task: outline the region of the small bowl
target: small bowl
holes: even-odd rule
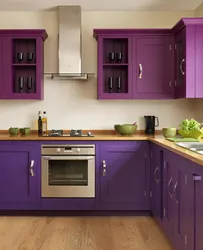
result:
[[[12,135],[17,135],[19,131],[19,128],[17,127],[10,127],[9,129],[9,133]]]
[[[176,137],[177,133],[177,129],[175,128],[162,128],[162,133],[165,138],[172,138]]]
[[[30,133],[30,127],[26,127],[24,128],[20,128],[20,133],[23,135],[29,135]]]
[[[121,135],[131,135],[135,133],[137,129],[137,125],[129,124],[125,124],[121,125],[118,124],[114,125],[114,127],[115,131]]]

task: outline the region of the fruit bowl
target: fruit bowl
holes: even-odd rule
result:
[[[137,125],[135,124],[118,124],[114,125],[114,127],[115,131],[121,135],[131,135],[135,133],[137,129]]]
[[[203,135],[203,131],[199,129],[196,129],[187,131],[179,129],[178,132],[178,134],[185,138],[190,138],[201,139]]]

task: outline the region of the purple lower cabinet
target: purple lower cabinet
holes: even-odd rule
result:
[[[173,191],[174,181],[175,171],[172,160],[170,152],[166,151],[164,151],[163,159],[164,163],[163,172],[163,224],[162,224],[164,232],[165,232],[168,238],[173,244],[174,245],[173,231],[174,217],[173,198]]]
[[[49,210],[53,211],[54,210],[67,211],[74,210],[74,211],[78,210],[83,210],[83,211],[87,210],[89,211],[96,210],[96,199],[94,198],[53,198],[41,198],[41,209],[44,210]]]
[[[194,198],[192,186],[192,172],[194,168],[194,163],[174,153],[164,149],[163,156],[164,165],[163,174],[163,218],[162,227],[167,236],[176,250],[193,250],[194,240],[194,233],[193,235],[194,227],[193,204],[193,198]]]
[[[99,166],[100,170],[99,179],[100,177],[101,193],[101,201],[99,205],[98,209],[103,210],[150,210],[149,197],[149,161],[148,163],[149,146],[148,142],[144,141],[129,142],[121,141],[120,142],[116,141],[110,141],[101,143],[101,157]]]
[[[6,142],[1,142],[0,145],[0,173],[1,171],[0,180],[0,210],[30,210],[39,209],[40,201],[40,145],[37,143],[27,143],[22,141],[20,142],[8,141]]]
[[[194,198],[193,202],[194,206],[194,230],[195,246],[194,250],[202,250],[203,248],[203,238],[202,234],[203,230],[203,170],[202,166],[200,166],[196,165],[196,166],[193,170],[193,177],[192,175],[193,181],[193,186]]]
[[[173,158],[174,165],[176,163],[175,173],[174,180],[173,196],[174,220],[174,230],[173,228],[174,236],[174,241],[178,247],[176,249],[184,250],[188,250],[193,249],[194,239],[193,231],[194,231],[193,203],[194,196],[192,190],[193,182],[193,178],[192,180],[193,175],[192,171],[194,170],[195,164],[188,160],[177,155],[176,154]]]
[[[162,161],[163,153],[160,147],[155,144],[151,144],[151,152],[150,171],[150,198],[151,210],[152,214],[156,220],[159,224],[162,222],[163,216],[163,194],[162,196],[163,188],[163,165]]]

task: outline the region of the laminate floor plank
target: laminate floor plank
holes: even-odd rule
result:
[[[171,246],[162,231],[151,217],[128,216],[86,217],[24,217],[0,216],[0,250],[164,250],[174,250]]]

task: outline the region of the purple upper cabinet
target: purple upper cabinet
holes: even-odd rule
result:
[[[147,158],[148,154],[148,142],[141,141],[131,142],[108,142],[102,143],[101,148],[101,164],[100,162],[101,170],[101,200],[100,209],[109,210],[149,210],[149,166]]]
[[[175,98],[203,98],[203,88],[202,84],[203,72],[202,67],[203,69],[203,48],[202,44],[203,40],[203,18],[183,18],[176,24],[172,30],[175,38],[175,61],[174,65],[175,69]]]
[[[98,29],[94,31],[94,36],[98,43],[98,99],[166,99],[173,98],[173,84],[174,80],[173,71],[173,53],[171,49],[173,46],[173,35],[171,35],[169,29],[160,30],[153,29],[149,30],[137,29],[122,29],[108,30]]]
[[[172,50],[174,42],[172,41],[174,40],[172,35],[143,35],[139,37],[134,37],[134,52],[133,79],[134,99],[169,99],[173,98],[174,89],[173,62],[173,52]]]
[[[5,91],[5,86],[6,88],[3,76],[3,68],[2,70],[3,62],[3,41],[4,40],[0,39],[0,98],[4,97]]]
[[[104,35],[104,34],[98,37],[98,95],[98,99],[132,99],[133,94],[132,87],[132,37],[125,35],[120,34],[114,35]]]
[[[42,100],[44,97],[44,87],[43,83],[44,65],[44,42],[47,37],[47,34],[45,30],[0,30],[0,52],[2,55],[0,63],[0,74],[2,83],[0,89],[0,99],[31,99]]]

